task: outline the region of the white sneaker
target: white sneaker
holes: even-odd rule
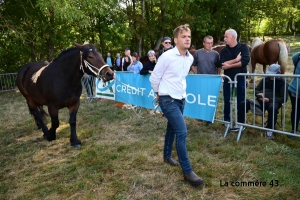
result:
[[[269,139],[274,139],[273,132],[271,131],[266,131],[266,137]]]
[[[241,126],[239,125],[237,125],[231,129],[231,131],[236,132],[238,132]],[[243,127],[242,130],[243,132],[245,129],[245,127]]]
[[[150,115],[154,115],[154,113],[155,115],[154,110],[150,110]]]

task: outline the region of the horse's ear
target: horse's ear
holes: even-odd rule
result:
[[[83,47],[84,46],[77,43],[75,41],[74,44],[76,47],[82,51]]]
[[[74,42],[74,45],[79,48],[82,48],[82,45],[78,44],[79,43]]]
[[[95,43],[92,45],[96,48],[97,47],[97,43]]]

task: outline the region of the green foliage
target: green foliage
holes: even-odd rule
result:
[[[144,0],[135,1],[119,0],[109,0],[105,1],[91,0],[11,0],[0,2],[0,51],[1,73],[15,72],[25,63],[34,61],[51,60],[63,50],[73,45],[73,42],[83,43],[85,41],[98,44],[98,50],[104,54],[109,51],[113,54],[123,51],[124,47],[129,46],[133,50],[144,56],[149,49],[159,49],[161,37],[168,35],[172,37],[173,30],[177,25],[188,23],[192,31],[192,44],[198,48],[202,47],[202,40],[205,35],[212,35],[216,40],[222,40],[225,29],[234,28],[246,43],[252,36],[265,35],[292,34],[299,33],[300,19],[300,5],[298,0],[226,0],[222,1],[212,0]]]

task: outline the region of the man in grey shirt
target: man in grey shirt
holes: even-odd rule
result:
[[[220,74],[221,70],[221,68],[219,64],[219,54],[216,50],[212,50],[213,42],[213,37],[209,35],[208,35],[204,37],[203,44],[204,47],[196,51],[193,56],[194,56],[194,61],[191,68],[194,74]]]

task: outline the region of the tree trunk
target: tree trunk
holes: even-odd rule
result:
[[[53,37],[55,33],[54,28],[54,8],[50,8],[52,9],[49,9],[50,19],[50,24],[48,40],[47,39],[48,47],[48,61],[49,61],[53,60],[54,46],[53,42],[51,38]]]
[[[165,29],[164,29],[166,18],[166,2],[165,0],[161,0],[161,21],[160,36],[157,40],[155,45],[154,50],[158,50],[160,46],[162,38],[164,37]]]

